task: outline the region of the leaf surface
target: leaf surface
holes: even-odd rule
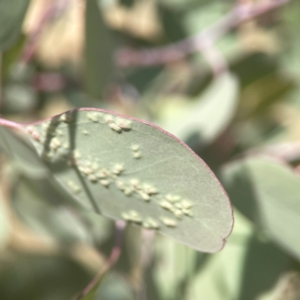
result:
[[[0,3],[0,51],[6,50],[12,46],[17,40],[19,36],[24,16],[28,6],[29,0],[21,0],[23,1],[15,0],[1,0]]]
[[[188,294],[184,299],[192,300],[197,299],[232,300],[236,300],[240,299],[247,300],[259,299],[259,296],[269,290],[276,282],[288,264],[289,258],[287,254],[279,249],[270,241],[263,240],[257,235],[252,223],[235,209],[235,226],[232,234],[228,240],[226,247],[223,251],[215,255],[210,256],[206,262],[192,278],[189,285]]]
[[[264,229],[270,236],[275,241],[286,249],[291,253],[300,258],[300,239],[299,235],[300,221],[300,179],[288,166],[280,162],[267,157],[250,157],[227,165],[223,170],[222,174],[223,182],[234,204],[249,218],[253,220],[256,224]]]
[[[182,142],[155,125],[135,119],[130,119],[107,111],[96,109],[78,109],[63,114],[50,119],[26,126],[27,131],[31,137],[39,155],[44,159],[57,179],[76,199],[83,206],[114,219],[124,219],[149,229],[156,229],[182,243],[201,251],[216,252],[222,248],[226,237],[230,234],[233,221],[232,210],[227,195],[213,173],[199,157]]]
[[[115,47],[114,37],[111,30],[107,26],[105,23],[98,4],[99,1],[95,0],[86,0],[85,32],[85,65],[86,69],[85,76],[86,89],[90,96],[98,98],[102,98],[104,93],[105,93],[109,82],[113,72],[113,54]]]
[[[176,114],[164,117],[161,126],[186,142],[192,135],[198,135],[201,140],[205,144],[214,140],[226,127],[232,119],[236,110],[238,102],[238,95],[239,87],[237,78],[229,73],[225,73],[213,81],[202,96],[184,107]]]

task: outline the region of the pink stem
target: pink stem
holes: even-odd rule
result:
[[[15,122],[0,118],[0,125],[3,126],[12,128],[17,129],[23,129],[23,125]]]

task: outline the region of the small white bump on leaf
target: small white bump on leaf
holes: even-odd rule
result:
[[[146,201],[150,201],[150,196],[146,193],[142,191],[138,191],[138,193],[141,197],[142,199]]]
[[[119,175],[123,170],[124,172],[124,168],[123,164],[118,164],[114,165],[113,169],[113,173],[117,175]]]
[[[148,229],[159,229],[159,223],[154,219],[150,217],[149,217],[143,222],[143,226]]]
[[[118,125],[121,128],[125,130],[130,130],[132,127],[132,122],[129,120],[121,118],[116,118],[115,122],[117,126]]]
[[[191,208],[193,205],[193,203],[191,201],[187,200],[182,200],[181,202],[182,208],[187,209]]]
[[[71,189],[73,193],[77,194],[81,192],[81,188],[72,181],[70,181],[72,180],[68,181],[68,185]]]
[[[181,209],[183,209],[182,203],[180,202],[178,202],[174,204],[176,208]]]
[[[167,193],[166,198],[169,202],[173,203],[177,202],[181,200],[181,197],[177,195],[168,194]]]
[[[34,127],[30,126],[28,126],[26,130],[28,134],[30,134],[34,140],[38,141],[39,143],[40,139],[40,136],[38,132],[36,131]]]
[[[91,168],[95,171],[96,171],[100,168],[99,167],[98,163],[94,162],[91,164]]]
[[[131,210],[130,212],[129,210],[130,220],[137,223],[141,223],[142,221],[142,219],[138,212],[134,210]]]
[[[89,166],[84,165],[80,165],[79,167],[79,171],[86,175],[92,174],[93,173],[93,169]]]
[[[71,112],[67,112],[69,113],[65,113],[61,115],[59,119],[60,119],[60,121],[67,123],[71,122],[72,120],[72,116]]]
[[[130,221],[130,215],[128,213],[124,212],[121,213],[122,218],[126,221]]]
[[[102,179],[107,178],[110,174],[108,170],[104,168],[102,169],[100,169],[96,174],[97,178]]]
[[[100,182],[104,187],[108,187],[110,183],[110,181],[105,179],[101,179],[103,180],[100,180]]]
[[[61,142],[58,138],[54,137],[53,139],[52,137],[50,144],[50,148],[55,151],[56,150],[61,146]]]
[[[140,181],[137,179],[134,178],[130,180],[130,184],[131,184],[133,188],[138,189],[140,189]]]
[[[181,219],[183,216],[183,211],[179,209],[178,209],[174,211],[174,215],[178,218]]]
[[[117,125],[118,124],[113,123],[109,123],[108,126],[113,130],[119,133],[122,132],[122,128]]]
[[[99,121],[99,117],[96,112],[92,112],[88,113],[88,119],[96,123],[100,122]]]
[[[158,193],[157,189],[153,186],[147,183],[144,183],[142,186],[143,191],[149,195],[157,194]]]
[[[112,115],[106,114],[108,115],[105,115],[104,119],[107,124],[111,123],[111,121],[112,123],[114,119]]]
[[[166,201],[162,201],[161,203],[160,201],[160,206],[164,208],[165,209],[172,211],[173,211],[174,207],[173,206],[170,202]]]
[[[82,133],[85,135],[89,135],[89,132],[86,130],[82,130]]]
[[[30,126],[29,125],[26,129],[27,133],[31,134],[31,133],[35,131],[34,127]]]
[[[142,221],[142,219],[138,212],[134,210],[132,210],[128,212],[122,212],[121,215],[124,220],[133,222],[137,223],[141,223]]]
[[[116,186],[122,191],[124,191],[126,187],[123,181],[119,180],[116,181]]]
[[[175,227],[177,226],[177,222],[173,219],[165,217],[162,217],[161,219],[164,224],[168,227]]]
[[[124,194],[127,196],[133,195],[131,194],[135,191],[130,187],[126,187],[124,191]]]
[[[89,174],[88,177],[88,178],[92,183],[96,183],[98,181],[97,177],[93,174]]]
[[[141,152],[139,151],[133,153],[133,157],[136,159],[140,159],[142,156]]]
[[[73,153],[73,157],[76,159],[82,158],[81,157],[81,155],[79,151],[77,150],[76,149]]]
[[[37,131],[33,131],[31,134],[32,137],[35,141],[40,142],[41,140],[39,133]]]
[[[48,127],[50,126],[50,122],[48,121],[49,122],[44,122],[41,127],[42,127],[43,130],[47,131]]]
[[[136,144],[132,144],[134,145],[131,145],[131,150],[135,152],[136,150],[137,152],[140,148],[140,146]]]

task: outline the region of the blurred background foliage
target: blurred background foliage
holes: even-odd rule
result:
[[[219,254],[210,255],[196,252],[160,235],[154,236],[136,227],[127,226],[120,259],[111,272],[102,278],[97,287],[86,299],[117,300],[178,300],[182,299],[237,300],[300,300],[300,116],[300,0],[39,0],[0,0],[1,115],[7,119],[23,122],[38,120],[78,107],[100,107],[156,123],[184,140],[215,172],[231,198],[235,209],[235,227],[225,247]],[[74,299],[104,265],[113,246],[115,233],[114,222],[88,211],[79,210],[48,173],[35,169],[12,160],[4,140],[5,132],[0,131],[0,295],[2,300],[59,300]],[[14,146],[26,151],[26,147],[17,139]]]

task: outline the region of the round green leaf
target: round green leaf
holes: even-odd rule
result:
[[[73,110],[48,120],[25,126],[26,130],[31,138],[39,154],[46,162],[57,179],[83,206],[114,219],[122,219],[152,229],[158,230],[184,244],[201,251],[214,252],[220,250],[223,246],[225,238],[230,234],[233,222],[232,209],[227,195],[213,173],[201,159],[185,144],[167,132],[152,124],[135,119],[121,116],[114,113],[98,109],[81,108],[83,109]]]

